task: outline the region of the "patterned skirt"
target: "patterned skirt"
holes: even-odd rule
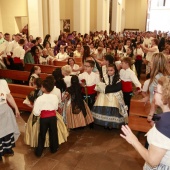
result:
[[[119,112],[119,103],[116,98],[113,94],[113,93],[106,94],[102,93],[101,92],[98,96],[96,101],[94,105],[92,110],[92,114],[94,118],[94,123],[105,127],[114,128],[119,128],[125,123],[125,119]]]
[[[143,169],[144,170],[170,170],[170,166],[160,163],[157,167],[152,167],[150,166],[146,163],[145,162]]]
[[[15,147],[15,142],[18,138],[20,134],[16,121],[16,119],[12,110],[8,105],[9,104],[3,104],[1,105],[0,114],[0,156],[4,156],[6,154],[11,154],[12,152],[12,148]]]
[[[40,123],[39,121],[39,117],[35,117],[32,112],[27,122],[25,129],[24,140],[25,144],[30,145],[32,147],[37,147],[38,145],[38,139]],[[67,141],[67,138],[69,134],[67,129],[63,121],[63,120],[62,116],[58,113],[56,111],[57,123],[58,139],[59,144],[63,143]],[[45,142],[44,147],[49,147],[49,133],[47,133]]]
[[[86,126],[91,123],[95,121],[94,120],[90,110],[87,104],[86,103],[85,101],[84,103],[87,115],[86,116],[85,118],[83,114],[81,110],[81,112],[77,114],[73,114],[72,112],[72,108],[71,103],[67,108],[66,113],[67,127],[71,129],[78,128],[78,127],[82,127]]]

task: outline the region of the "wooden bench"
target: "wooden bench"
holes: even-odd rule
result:
[[[27,82],[30,74],[30,72],[26,71],[11,70],[5,69],[7,70],[1,69],[0,70],[0,77],[5,78],[11,79],[14,80],[19,80]],[[40,79],[41,77],[43,80],[49,75],[45,73],[41,73],[40,75]]]
[[[148,119],[144,117],[134,116],[130,115],[129,117],[129,121],[128,126],[133,130],[141,132],[148,132],[151,127],[150,123],[146,120]]]
[[[63,61],[53,61],[53,65],[56,66],[61,67],[67,65],[67,62]],[[80,66],[82,66],[82,63],[80,62],[75,61],[76,64]]]
[[[149,102],[145,104],[146,103],[137,100],[133,100],[132,98],[131,102],[130,113],[130,115],[135,115],[140,116],[147,117],[150,111],[150,103]]]
[[[78,63],[82,63],[82,58],[74,57],[75,62]]]
[[[136,131],[143,132],[147,132],[151,127],[150,123],[147,121],[147,117],[149,113],[150,109],[150,103],[143,104],[145,103],[143,102],[141,102],[137,100],[133,100],[132,98],[131,102],[131,106],[130,111],[129,120],[128,124],[131,129]]]
[[[23,102],[28,94],[30,94],[30,92],[34,90],[34,88],[29,86],[22,85],[12,84],[8,84],[11,94],[15,100],[16,103],[20,111],[29,111],[31,112],[32,110],[33,109],[25,104],[23,104]]]
[[[25,64],[24,70],[27,71],[31,72],[29,71],[31,70],[34,65],[35,67],[35,65],[40,67],[41,68],[41,72],[43,73],[52,74],[52,73],[56,68],[60,68],[61,66],[48,65],[36,64]]]
[[[53,61],[53,65],[56,66],[62,67],[63,66],[67,65],[67,62],[65,61],[55,61],[57,60]]]

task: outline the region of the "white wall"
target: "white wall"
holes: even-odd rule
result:
[[[1,10],[1,5],[0,7],[0,32],[3,32],[2,20],[1,17],[2,19]]]
[[[147,7],[147,0],[126,0],[125,3],[125,28],[138,29],[142,31],[145,31],[146,23]]]
[[[18,33],[19,30],[16,22],[15,17],[20,17],[25,16],[23,17],[27,16],[27,0],[0,0],[0,6],[1,10],[0,19],[0,28],[4,27],[3,28],[3,32],[7,32],[11,34]]]

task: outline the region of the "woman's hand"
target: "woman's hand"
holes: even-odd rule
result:
[[[18,109],[16,109],[15,112],[15,114],[17,118],[20,117],[20,113]]]
[[[122,130],[124,134],[125,135],[121,134],[119,135],[126,140],[129,144],[134,145],[135,142],[138,142],[138,139],[137,138],[132,132],[128,125],[122,125],[121,131]]]

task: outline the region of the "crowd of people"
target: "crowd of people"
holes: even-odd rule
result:
[[[65,61],[66,65],[53,71],[52,76],[49,76],[43,81],[38,77],[41,72],[41,67],[35,65],[32,69],[28,81],[28,85],[32,86],[36,89],[28,95],[24,103],[33,108],[33,110],[27,122],[24,140],[26,144],[35,147],[35,152],[36,156],[41,156],[44,147],[50,147],[50,151],[53,153],[57,152],[60,144],[67,141],[68,133],[68,129],[73,129],[82,128],[88,125],[92,129],[95,124],[102,126],[106,129],[122,128],[123,133],[121,136],[134,146],[137,151],[142,155],[146,162],[144,169],[152,169],[156,167],[160,170],[163,166],[166,169],[170,168],[170,145],[170,132],[168,128],[170,124],[167,120],[169,116],[169,92],[168,84],[169,80],[170,44],[170,37],[167,33],[157,32],[132,32],[128,31],[120,33],[101,31],[83,35],[75,31],[70,34],[65,33],[61,33],[53,46],[50,40],[51,36],[49,34],[45,36],[43,43],[41,37],[36,37],[35,39],[31,36],[27,37],[21,34],[17,34],[12,37],[14,41],[10,41],[10,35],[7,33],[4,34],[0,33],[0,62],[1,68],[6,69],[24,70],[25,63],[40,64],[51,64],[55,61]],[[149,150],[144,149],[126,124],[128,124],[128,117],[130,110],[130,106],[132,95],[140,93],[142,90],[144,98],[141,100],[145,102],[149,100],[151,105],[151,109],[147,119],[152,123],[153,127],[148,133],[147,136],[149,146]],[[0,128],[0,157],[13,153],[14,141],[13,135],[18,131],[14,117],[8,118],[13,120],[13,130],[5,133]],[[17,117],[19,113],[18,109],[13,99],[9,100],[10,92],[7,84],[4,80],[0,80],[1,103],[2,107],[7,110],[0,111],[1,116],[7,111],[11,116],[12,112],[7,105],[6,100],[15,108]],[[142,67],[143,63],[146,67],[146,74],[148,78],[144,84],[144,89],[140,83]],[[154,113],[161,113],[157,122],[152,121],[155,119]],[[9,139],[11,138],[8,149],[4,145]],[[81,65],[76,64],[76,58],[80,58]],[[165,143],[161,143],[160,137],[165,138]],[[150,158],[153,154],[154,159]],[[5,93],[6,98],[3,98]]]

